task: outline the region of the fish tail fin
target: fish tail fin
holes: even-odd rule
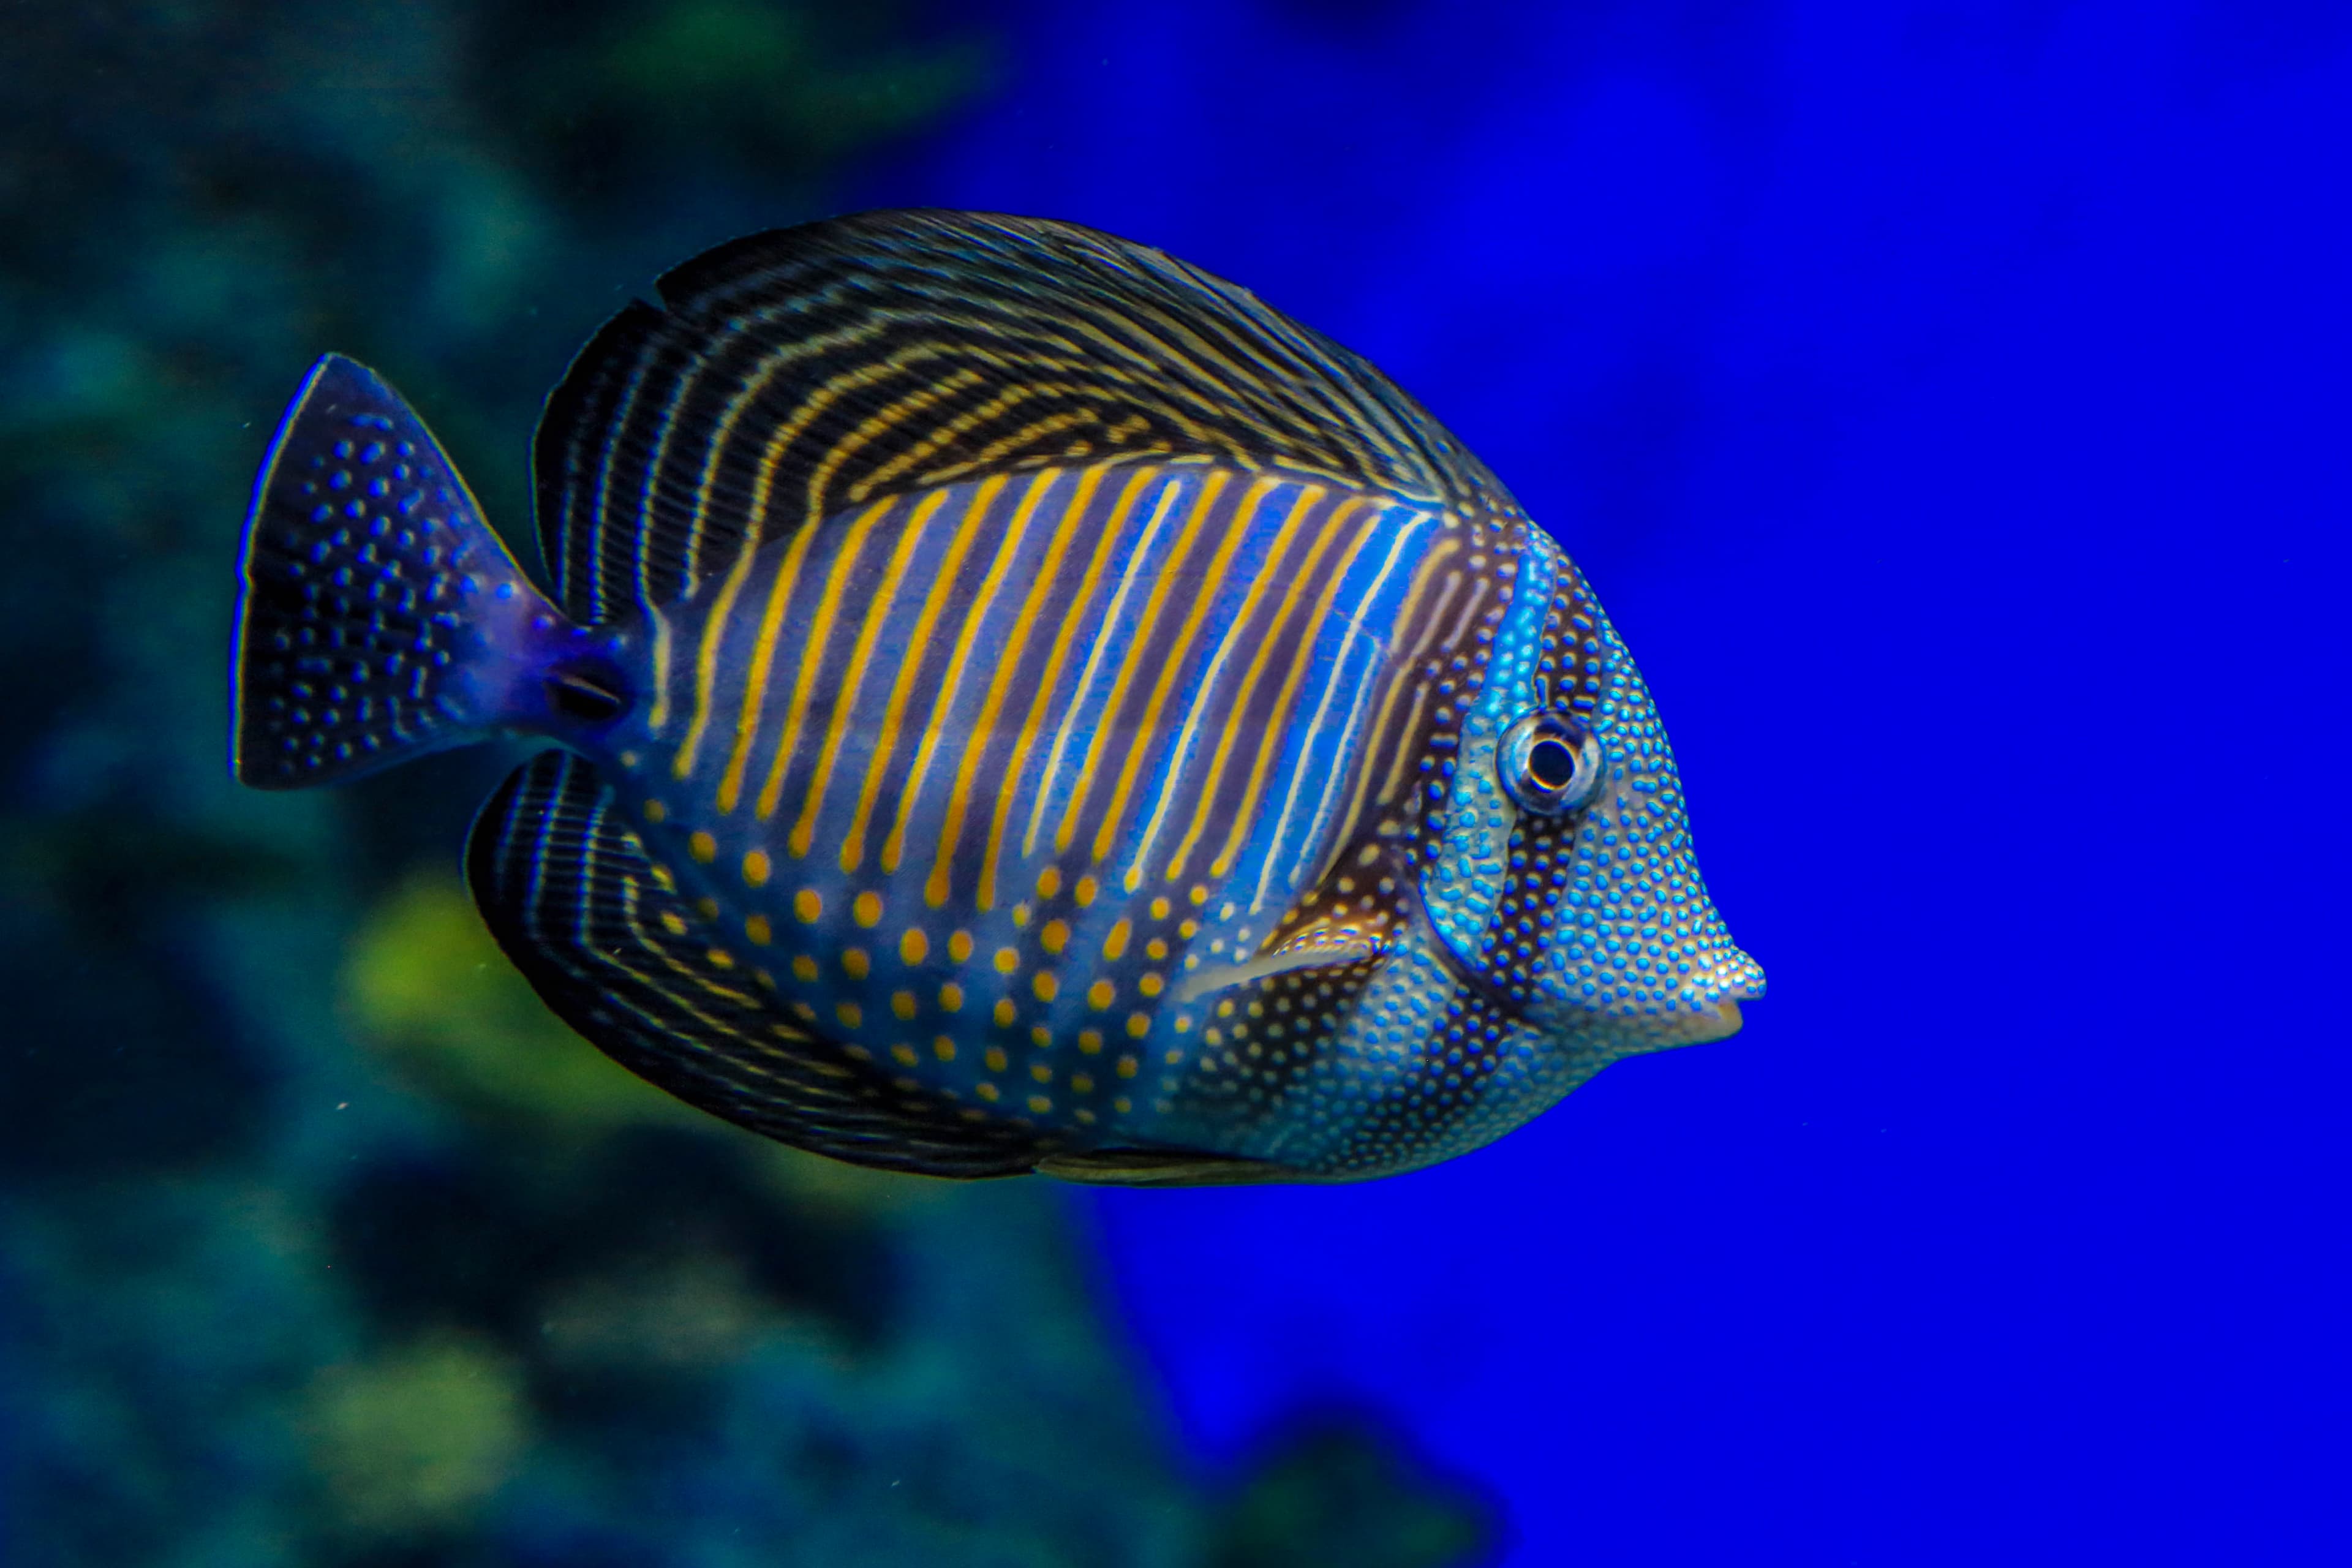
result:
[[[317,362],[289,405],[258,474],[243,538],[233,680],[232,758],[237,778],[259,788],[295,788],[351,778],[426,752],[481,740],[500,730],[559,731],[549,693],[552,672],[584,638],[534,587],[486,522],[462,479],[421,420],[383,380],[353,361],[332,353]]]

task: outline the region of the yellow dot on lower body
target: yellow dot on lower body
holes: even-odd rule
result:
[[[1074,896],[1076,903],[1081,907],[1091,907],[1099,894],[1099,883],[1093,876],[1080,876],[1075,886]]]
[[[902,935],[899,942],[899,950],[902,961],[910,965],[921,963],[928,957],[929,946],[926,933],[920,928],[908,928]]]
[[[1193,1026],[1193,1018],[1188,1014],[1180,1014],[1176,1019],[1174,1026],[1178,1033],[1189,1033]]]
[[[1113,1099],[1112,1107],[1116,1113],[1124,1115],[1132,1111],[1132,1103],[1127,1097],[1122,1096]]]
[[[1052,1109],[1052,1102],[1047,1097],[1041,1095],[1031,1095],[1026,1101],[1027,1107],[1032,1113],[1041,1115],[1048,1113]]]
[[[1184,1052],[1180,1048],[1172,1048],[1164,1053],[1163,1059],[1166,1065],[1172,1066],[1181,1065],[1184,1058]]]
[[[1137,1058],[1131,1055],[1122,1055],[1117,1059],[1116,1069],[1121,1079],[1133,1079],[1139,1070],[1139,1063]]]
[[[1081,1107],[1075,1110],[1073,1113],[1076,1120],[1081,1123],[1091,1125],[1097,1121],[1096,1114],[1090,1110]]]
[[[1005,1070],[1008,1064],[1008,1058],[1005,1053],[1001,1047],[990,1047],[983,1052],[983,1062],[989,1070],[999,1072]]]
[[[968,931],[955,931],[948,939],[948,951],[951,961],[961,963],[970,960],[973,951],[973,940]]]
[[[643,814],[646,821],[658,824],[667,818],[667,813],[664,803],[657,799],[648,799],[644,802]]]
[[[1150,1019],[1147,1015],[1139,1012],[1129,1015],[1126,1024],[1126,1032],[1130,1037],[1140,1038],[1149,1034],[1150,1027]]]
[[[993,961],[995,969],[1000,973],[1009,974],[1014,973],[1019,966],[1020,956],[1016,948],[1005,947],[996,951]]]
[[[1029,1070],[1034,1080],[1040,1083],[1048,1083],[1052,1080],[1053,1070],[1050,1065],[1042,1063],[1032,1063]]]
[[[1073,1091],[1082,1094],[1092,1093],[1096,1083],[1088,1074],[1074,1074],[1070,1080],[1069,1086]]]
[[[741,865],[741,875],[747,885],[756,888],[764,885],[770,878],[772,868],[770,858],[764,851],[753,850],[743,855]]]
[[[1155,938],[1147,942],[1145,950],[1147,956],[1156,962],[1164,961],[1168,956],[1170,950],[1165,941]]]
[[[1180,922],[1178,929],[1180,938],[1188,940],[1197,934],[1199,928],[1197,921],[1187,920]]]
[[[878,895],[869,890],[859,893],[853,901],[852,909],[853,918],[859,926],[870,929],[878,923],[882,913],[882,903]]]
[[[1166,920],[1172,910],[1170,900],[1162,896],[1152,900],[1150,906],[1150,916],[1157,920]]]
[[[1059,868],[1048,865],[1039,872],[1035,883],[1036,893],[1042,898],[1051,898],[1059,892],[1062,883],[1062,876]]]
[[[745,920],[745,930],[748,939],[755,944],[764,946],[771,942],[772,936],[771,924],[765,916],[754,914]]]
[[[818,966],[813,955],[800,954],[793,957],[791,963],[792,972],[795,977],[804,982],[812,982],[818,978],[819,971]]]
[[[1051,972],[1041,971],[1033,976],[1032,984],[1033,992],[1040,1001],[1051,1002],[1058,993],[1058,979]]]
[[[902,1019],[912,1019],[916,1015],[919,1007],[918,999],[912,992],[903,991],[895,992],[891,999],[891,1005],[894,1015]]]
[[[843,970],[853,979],[865,979],[870,972],[870,957],[862,948],[852,947],[845,950],[840,956]]]
[[[993,1103],[1000,1098],[1000,1091],[995,1084],[983,1081],[976,1087],[975,1093],[982,1100]]]
[[[960,1011],[964,999],[964,993],[961,986],[953,983],[949,983],[940,986],[938,995],[939,1004],[942,1010],[951,1013]]]
[[[856,1003],[842,1002],[835,1006],[835,1016],[839,1022],[845,1026],[855,1028],[862,1025],[862,1010]]]
[[[992,1015],[994,1022],[1001,1026],[1011,1026],[1018,1015],[1015,1005],[1008,997],[998,1001],[995,1005]]]
[[[716,900],[705,895],[695,901],[695,910],[704,920],[715,920],[719,917],[720,910]]]
[[[1141,994],[1147,997],[1157,996],[1165,989],[1165,982],[1162,976],[1156,973],[1147,973],[1139,979],[1138,987]]]
[[[734,967],[735,961],[732,955],[724,949],[715,947],[709,949],[706,955],[709,962],[715,967],[724,970],[729,970]]]
[[[1205,905],[1209,896],[1209,890],[1205,886],[1196,885],[1187,894],[1189,901],[1196,907]]]
[[[814,889],[803,889],[795,893],[793,900],[794,915],[803,923],[815,923],[823,915],[823,900],[821,895]]]
[[[892,1057],[902,1065],[911,1067],[918,1065],[919,1058],[912,1046],[901,1043],[893,1045],[890,1049]]]
[[[1098,1053],[1103,1047],[1104,1037],[1100,1031],[1089,1028],[1081,1030],[1077,1037],[1078,1048],[1083,1052],[1089,1055]]]
[[[936,1058],[942,1062],[950,1062],[956,1059],[957,1050],[956,1042],[947,1035],[936,1036],[932,1043],[932,1051]]]
[[[1112,1005],[1116,997],[1116,986],[1108,980],[1098,980],[1090,986],[1087,994],[1089,1005],[1097,1010],[1108,1010]]]
[[[664,929],[674,936],[683,936],[688,931],[688,923],[683,917],[673,911],[664,911],[660,918]]]
[[[1033,1045],[1042,1048],[1050,1047],[1052,1040],[1051,1031],[1043,1025],[1032,1026],[1031,1038]]]
[[[1105,958],[1116,960],[1123,957],[1128,950],[1132,930],[1131,924],[1128,920],[1122,919],[1116,922],[1105,938],[1102,950]]]
[[[791,1005],[793,1012],[804,1022],[815,1022],[817,1016],[815,1010],[811,1005],[804,1001],[795,1000]]]
[[[1038,935],[1041,944],[1049,954],[1060,954],[1066,947],[1070,935],[1070,928],[1066,923],[1059,920],[1047,921]]]
[[[1018,928],[1026,926],[1031,915],[1031,907],[1026,901],[1014,904],[1012,913],[1013,923]]]
[[[689,854],[699,863],[709,864],[715,860],[717,853],[716,837],[707,831],[698,830],[690,835],[688,840]]]

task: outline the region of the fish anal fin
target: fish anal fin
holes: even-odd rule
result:
[[[608,809],[608,794],[590,763],[553,750],[523,765],[492,797],[476,822],[467,850],[469,881],[493,936],[562,1021],[635,1073],[697,1107],[778,1141],[848,1162],[887,1170],[963,1178],[1025,1173],[1057,1146],[1030,1131],[995,1121],[971,1121],[940,1098],[902,1091],[784,1010],[746,960],[720,950],[681,897],[663,890],[639,843]]]

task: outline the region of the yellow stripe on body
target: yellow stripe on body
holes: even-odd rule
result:
[[[1057,632],[1004,774],[992,816],[982,865],[979,907],[992,908],[998,867],[1011,810],[1050,700],[1079,626],[1099,584],[1108,561],[1143,489],[1161,471],[1148,466],[1137,468],[1126,483],[1097,540],[1095,549]],[[1041,777],[1024,855],[1034,849],[1038,813],[1042,811],[1051,770]],[[1075,520],[1083,510],[1082,505],[1074,505],[1069,516]],[[1084,680],[1073,691],[1073,703],[1084,689]]]
[[[1270,769],[1286,738],[1290,715],[1316,648],[1312,635],[1299,639],[1269,722],[1265,728],[1240,807],[1234,815],[1224,844],[1210,868],[1211,875],[1221,877],[1229,872],[1239,848],[1246,837]],[[1371,535],[1370,529],[1359,529],[1315,603],[1309,617],[1309,626],[1319,626],[1328,619],[1340,590]]]
[[[1302,767],[1294,775],[1268,843],[1270,850],[1250,907],[1253,913],[1263,907],[1301,790],[1311,770]],[[1322,821],[1334,793],[1343,783],[1339,771],[1369,691],[1367,683],[1353,685],[1347,721],[1339,735],[1313,820]],[[1323,697],[1305,732],[1310,736],[1319,732],[1328,718],[1333,700],[1345,683],[1339,678],[1348,660],[1348,638],[1372,635],[1349,617],[1335,657],[1334,678],[1325,685]],[[1364,604],[1376,604],[1409,544],[1414,542],[1427,519],[1423,517],[1398,529],[1391,549],[1361,599]],[[1318,885],[1346,840],[1335,836],[1321,865],[1306,886]],[[1385,650],[1375,638],[1374,666]],[[1360,781],[1370,773],[1367,765],[1355,770]],[[1409,613],[1412,601],[1409,595],[1405,607]],[[1303,885],[1295,876],[1291,887]]]
[[[837,383],[853,377],[836,377],[771,434],[763,447],[745,512],[746,526],[735,557],[710,606],[698,653],[694,712],[671,769],[679,781],[690,776],[709,724],[721,645],[733,617],[733,607],[750,574],[762,540],[761,528],[782,455],[815,415],[812,407]],[[720,463],[734,428],[759,395],[801,353],[778,353],[762,362],[758,374],[744,379],[710,436],[685,545],[689,590],[694,577],[692,567]],[[740,725],[731,767],[733,791],[722,787],[723,810],[730,810],[740,785],[741,761],[748,753],[749,743]],[[811,518],[795,532],[788,569],[793,577],[813,537],[814,519]],[[763,634],[782,614],[782,599],[772,598]],[[640,536],[641,558],[647,542]],[[772,652],[772,634],[766,640]],[[812,503],[817,492],[812,482]]]
[[[806,523],[795,531],[773,576],[745,672],[734,741],[717,791],[716,805],[721,816],[731,813],[740,799],[745,770],[759,728],[782,623],[803,567],[820,530]],[[814,641],[802,649],[800,667],[803,683],[812,672],[815,654],[821,656],[822,643]],[[870,530],[875,515],[886,509],[877,506],[853,527]]]
[[[673,634],[667,617],[657,608],[647,605],[644,611],[654,631],[651,641],[653,700],[648,712],[648,734],[658,736],[670,719],[670,682],[673,660]]]
[[[1227,658],[1245,636],[1263,595],[1279,579],[1290,584],[1271,623],[1255,640],[1256,647],[1235,700],[1228,705],[1226,721],[1210,763],[1209,773],[1197,794],[1193,818],[1165,874],[1171,881],[1181,876],[1191,848],[1197,841],[1251,695],[1304,584],[1313,574],[1339,523],[1355,503],[1342,502],[1318,530],[1297,572],[1286,571],[1286,556],[1300,522],[1330,492],[1312,485],[1304,489],[1281,523],[1265,556],[1195,689],[1198,696],[1168,754],[1171,768],[1180,767],[1213,696]],[[1178,794],[1178,778],[1171,773],[1161,784],[1154,810],[1137,846],[1133,864],[1138,869],[1147,864],[1153,844]]]
[[[1110,630],[1118,625],[1127,599],[1150,557],[1151,546],[1182,491],[1182,486],[1171,480],[1163,487],[1155,509],[1129,559],[1124,573],[1094,639],[1043,770],[1024,837],[1024,856],[1034,853],[1044,814],[1067,744],[1086,706],[1085,700],[1110,645]],[[1066,833],[1060,837],[1056,848],[1066,847]],[[1166,470],[1156,468],[1150,472],[1162,475]]]
[[[968,808],[971,785],[1013,679],[1018,672],[1034,621],[1057,582],[1062,561],[1107,469],[1097,465],[1080,471],[1074,495],[1066,504],[1013,622],[1011,639],[998,658],[979,717],[959,762],[926,894],[928,902],[934,908],[945,902],[949,870]],[[980,873],[976,900],[979,910],[994,908],[996,833],[992,831]],[[1038,503],[1044,491],[1033,486],[1013,525],[1016,533],[1026,530],[1029,513]],[[1004,805],[1018,784],[1018,773],[1008,773],[1001,778],[996,822],[1002,823]]]
[[[787,840],[787,851],[795,858],[806,856],[814,828],[877,639],[889,619],[906,572],[929,520],[949,499],[945,490],[923,498],[914,508],[887,562],[882,581],[867,605],[843,683],[835,695],[835,703],[814,773]],[[763,821],[776,811],[790,753],[780,749],[757,805],[757,814]],[[856,868],[847,847],[856,835],[844,844],[844,871]]]
[[[916,754],[899,800],[892,830],[887,837],[878,862],[884,872],[895,871],[902,857],[906,829],[928,776],[969,666],[972,646],[1024,538],[1037,506],[1065,470],[1050,468],[1037,470],[1017,505],[986,574],[966,612],[942,675],[929,720],[918,739]],[[944,904],[949,891],[947,861],[937,859],[924,888],[927,904],[935,909]],[[942,847],[950,846],[961,825],[961,812],[953,816],[953,830],[942,832]]]
[[[698,659],[694,717],[673,764],[674,777],[689,777],[709,726],[719,652],[735,603],[763,540],[760,529],[782,458],[816,418],[843,398],[911,368],[914,362],[936,356],[937,350],[918,350],[839,374],[812,391],[766,441],[745,513],[750,522],[707,621]],[[980,372],[968,367],[913,391],[866,420],[833,447],[813,473],[808,484],[809,505],[800,532],[809,532],[824,510],[823,480],[854,451],[898,423],[983,379]],[[797,345],[793,353],[772,354],[734,396],[711,436],[687,541],[688,559],[690,564],[709,511],[710,495],[728,438],[745,411],[784,368],[808,356],[814,345]],[[853,343],[874,333],[868,329],[832,335],[834,342]],[[641,534],[641,559],[646,546]]]
[[[1155,681],[1095,838],[1092,857],[1098,864],[1108,856],[1148,748],[1151,745],[1164,707],[1212,605],[1223,591],[1233,562],[1265,495],[1281,484],[1281,479],[1266,476],[1252,482],[1195,589],[1194,599]],[[1139,886],[1142,867],[1139,860],[1130,864],[1123,883],[1130,893]],[[1174,582],[1172,575],[1160,584],[1161,593]],[[1130,664],[1140,649],[1129,649]]]
[[[798,653],[794,685],[769,780],[758,799],[757,815],[763,820],[772,813],[782,770],[796,748],[814,683],[821,668],[845,583],[878,521],[893,508],[892,500],[873,504],[848,525],[828,574],[815,615]],[[820,531],[814,523],[804,523],[794,536],[776,576],[761,622],[745,681],[736,742],[717,794],[720,813],[730,813],[738,804],[745,771],[759,731],[781,624],[808,552]]]
[[[1076,823],[1090,794],[1095,773],[1115,721],[1144,656],[1150,651],[1161,609],[1182,565],[1186,563],[1216,498],[1231,477],[1229,470],[1212,470],[1204,480],[1183,529],[1171,547],[1167,565],[1155,578],[1134,633],[1114,677],[1111,691],[1091,734],[1054,842],[1057,853],[1066,849],[1075,837]]]
[[[873,808],[887,770],[905,716],[905,710],[935,625],[951,595],[976,533],[972,521],[985,511],[1007,480],[1001,476],[983,482],[964,507],[921,608],[908,645],[900,652],[901,663],[887,700],[876,750],[869,761],[852,823],[842,847],[840,863],[844,871],[854,870],[862,862],[864,841]],[[895,868],[895,858],[885,865],[885,870]]]

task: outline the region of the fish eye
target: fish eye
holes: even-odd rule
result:
[[[1602,759],[1596,739],[1559,715],[1540,712],[1519,720],[1503,737],[1498,761],[1505,788],[1522,808],[1543,815],[1561,814],[1586,805],[1598,793],[1602,776]]]

